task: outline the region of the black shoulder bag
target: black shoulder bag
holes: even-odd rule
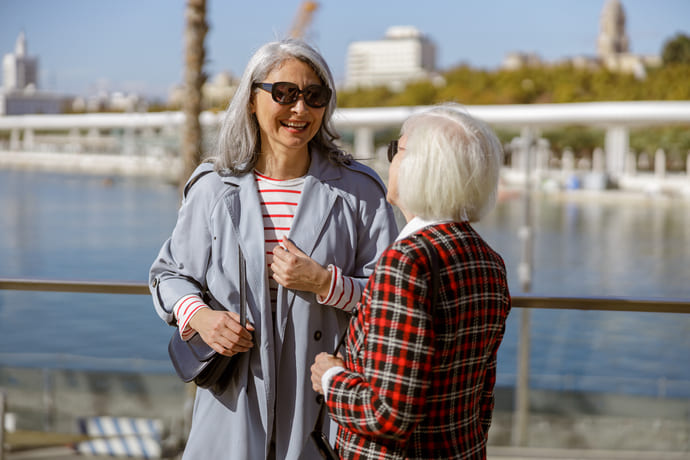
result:
[[[171,360],[177,374],[185,382],[193,382],[201,388],[210,388],[217,393],[223,390],[227,382],[225,372],[237,355],[230,357],[218,353],[205,343],[198,333],[187,341],[182,340],[176,327],[169,342],[168,351]],[[240,322],[242,327],[246,327],[246,266],[242,251],[238,246],[239,253],[240,299]],[[205,293],[203,301],[215,310],[226,310],[223,306],[209,295]]]
[[[319,413],[316,420],[315,426],[310,436],[317,448],[321,456],[325,460],[340,460],[339,455],[331,445],[326,435],[322,430],[326,406],[325,400],[322,397]],[[425,247],[428,253],[431,266],[431,301],[432,313],[437,301],[437,297],[439,288],[439,271],[438,254],[433,245],[428,239],[420,236],[419,240]],[[339,341],[332,356],[336,356],[347,335],[347,328]]]

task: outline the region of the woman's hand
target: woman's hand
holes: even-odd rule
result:
[[[199,333],[204,342],[217,352],[227,356],[232,356],[239,353],[248,351],[253,345],[251,331],[255,330],[253,326],[248,323],[246,328],[242,327],[239,321],[240,319],[238,314],[234,312],[224,311],[217,311],[210,308],[202,308],[193,315],[188,324],[192,328]]]
[[[312,376],[311,377],[312,387],[317,393],[323,394],[323,389],[321,385],[321,380],[324,373],[329,369],[336,366],[345,367],[345,363],[340,356],[336,357],[331,354],[323,352],[316,356],[314,363],[311,367]]]
[[[281,245],[276,246],[273,252],[273,261],[271,265],[272,274],[273,279],[283,286],[290,289],[312,292],[324,298],[328,296],[331,282],[331,272],[327,269],[323,267],[300,250],[287,238],[283,237]]]

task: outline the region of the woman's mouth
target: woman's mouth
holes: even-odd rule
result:
[[[289,129],[294,130],[301,131],[305,129],[309,124],[308,122],[302,121],[283,121],[282,120],[281,125]]]

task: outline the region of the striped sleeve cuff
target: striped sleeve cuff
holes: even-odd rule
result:
[[[331,283],[329,292],[326,298],[317,295],[317,301],[321,304],[331,306],[349,312],[354,309],[361,295],[361,289],[359,283],[356,283],[353,278],[343,275],[341,270],[337,266],[330,264],[328,268],[332,275]]]
[[[173,308],[173,311],[178,324],[180,335],[183,340],[189,340],[197,332],[188,325],[190,320],[201,308],[209,308],[198,295],[191,294],[184,297],[177,302]]]

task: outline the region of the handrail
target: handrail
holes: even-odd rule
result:
[[[593,311],[617,311],[690,314],[690,299],[651,298],[647,299],[615,297],[551,297],[519,295],[513,295],[512,300],[512,306],[518,308],[557,309],[571,309]],[[150,291],[147,283],[134,282],[78,281],[0,278],[0,290],[41,291],[59,292],[150,295]]]
[[[116,282],[94,281],[80,281],[25,279],[16,279],[0,278],[0,290],[38,291],[61,292],[86,293],[121,294],[146,295],[150,295],[150,291],[146,283],[134,282]]]
[[[469,105],[465,107],[469,113],[493,125],[506,127],[515,126],[555,126],[571,124],[588,125],[602,125],[643,126],[670,124],[682,124],[690,122],[690,101],[606,101],[600,102],[559,103],[537,104]],[[84,129],[135,128],[177,126],[184,122],[184,113],[180,111],[165,111],[167,112],[128,113],[46,114],[13,115],[0,117],[0,132],[15,129],[55,130],[77,128]],[[334,113],[333,122],[340,129],[362,126],[373,127],[387,127],[398,126],[413,113],[425,110],[432,106],[395,106],[381,107],[338,108]],[[223,114],[204,110],[200,118],[202,125],[218,125]]]

